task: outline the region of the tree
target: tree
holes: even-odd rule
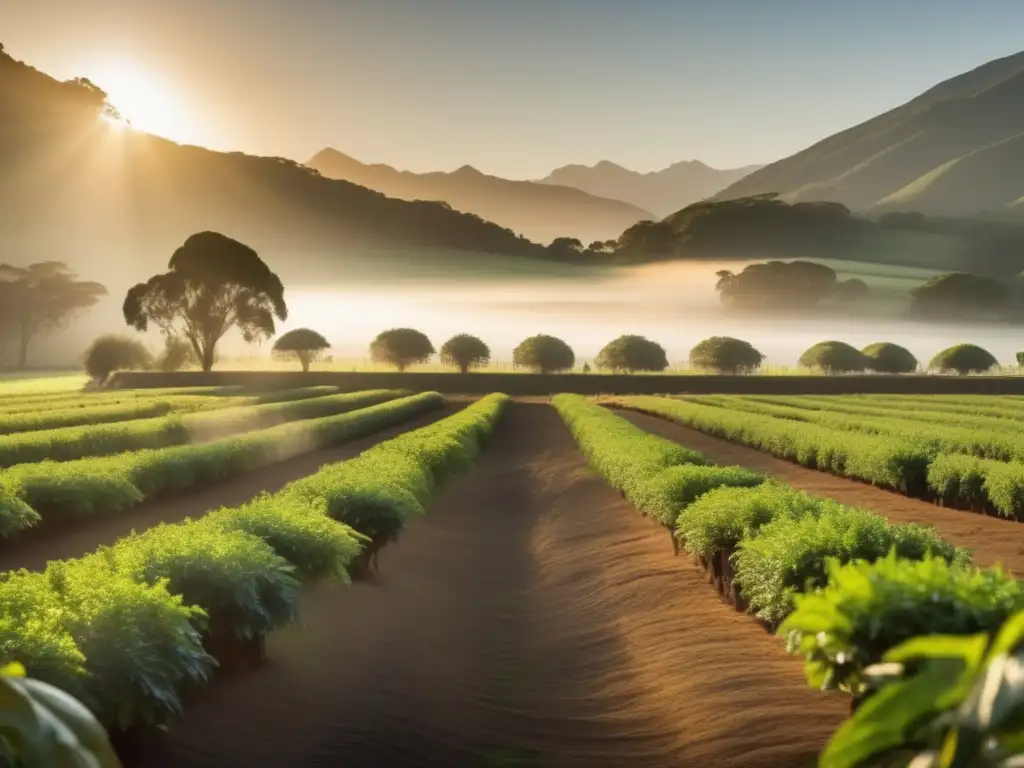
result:
[[[862,353],[850,345],[839,341],[826,341],[814,345],[804,352],[799,361],[799,365],[808,368],[817,368],[831,374],[838,373],[863,372],[868,366],[868,361]]]
[[[724,374],[740,374],[754,372],[764,360],[764,356],[748,342],[730,337],[713,336],[699,342],[690,352],[690,364],[694,367]]]
[[[910,309],[911,317],[920,319],[969,320],[1004,319],[1012,309],[1014,292],[1010,285],[996,278],[966,273],[948,273],[936,277],[909,292],[912,298]]]
[[[666,352],[662,346],[641,336],[635,335],[623,335],[608,343],[599,353],[595,361],[596,367],[618,371],[664,371],[668,366]]]
[[[624,231],[616,243],[616,250],[633,257],[640,258],[651,256],[667,256],[672,254],[676,251],[679,240],[678,234],[673,226],[666,222],[645,220],[636,223]]]
[[[918,362],[915,356],[904,347],[891,343],[880,342],[869,345],[863,349],[862,353],[867,360],[867,368],[878,373],[896,374],[913,373],[918,369]]]
[[[85,369],[89,376],[99,385],[103,385],[112,373],[119,370],[145,370],[152,365],[152,357],[141,341],[123,335],[107,334],[95,339],[85,353]]]
[[[300,328],[288,332],[283,335],[274,343],[272,353],[277,356],[288,357],[294,357],[300,361],[303,372],[308,372],[310,365],[324,349],[330,348],[329,342],[320,334],[310,329]]]
[[[1019,367],[1024,367],[1024,352],[1017,352],[1015,356],[1017,363]]]
[[[575,355],[571,348],[562,340],[549,335],[539,334],[526,339],[513,350],[513,364],[518,367],[525,367],[537,372],[544,374],[572,369],[575,363]]]
[[[571,260],[578,258],[584,249],[582,242],[579,239],[571,237],[559,237],[554,239],[548,247],[549,254],[558,259]]]
[[[866,283],[859,279],[854,278],[844,281],[838,283],[835,288],[835,298],[841,302],[851,304],[866,299],[869,293],[869,289]]]
[[[65,692],[42,681],[26,677],[25,668],[18,663],[0,667],[0,760],[4,765],[33,766],[90,766],[94,768],[120,768],[120,763],[104,729],[87,707]]]
[[[17,345],[17,367],[22,370],[27,365],[29,346],[34,339],[65,326],[77,313],[96,304],[108,291],[100,283],[77,280],[78,275],[62,262],[48,261],[21,267],[4,264],[0,265],[0,336],[14,339]]]
[[[940,373],[954,372],[960,375],[986,372],[999,364],[996,358],[985,349],[971,344],[960,344],[948,348],[935,355],[929,364],[929,368]]]
[[[216,232],[202,232],[191,236],[172,254],[168,271],[130,289],[124,302],[123,311],[126,322],[139,331],[145,331],[152,322],[166,335],[180,335],[189,341],[204,371],[212,370],[217,342],[233,327],[238,328],[247,344],[275,333],[274,318],[285,320],[287,316],[283,285],[279,279],[250,247]]]
[[[723,270],[716,273],[719,279],[716,285],[722,302],[730,306],[758,309],[785,309],[805,307],[813,307],[836,290],[837,280],[835,271],[818,263],[797,260],[792,262],[772,261],[748,265],[739,273]]]
[[[181,370],[187,366],[197,362],[192,345],[187,341],[177,336],[167,335],[165,339],[165,346],[156,363],[156,368],[163,372],[172,372]]]
[[[427,336],[418,330],[407,328],[396,328],[381,332],[373,341],[370,346],[371,357],[374,361],[394,365],[400,372],[404,372],[410,365],[427,362],[435,353],[435,349]]]
[[[478,338],[468,334],[458,334],[445,342],[440,351],[441,362],[446,365],[457,366],[462,374],[466,374],[471,368],[485,366],[489,363],[491,354],[488,345]]]

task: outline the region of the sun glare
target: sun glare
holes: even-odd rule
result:
[[[89,77],[108,94],[108,99],[119,115],[105,115],[104,120],[112,129],[123,130],[129,127],[139,131],[155,134],[180,143],[195,143],[194,128],[190,115],[176,92],[166,81],[131,64],[119,63],[105,65]]]

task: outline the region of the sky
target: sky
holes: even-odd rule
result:
[[[288,157],[303,162],[327,145],[367,162],[381,162],[412,171],[451,170],[469,164],[486,173],[513,178],[539,178],[561,165],[609,160],[639,171],[657,170],[680,160],[698,159],[719,168],[774,161],[906,101],[940,81],[1024,48],[1024,2],[1013,0],[542,0],[0,0],[0,40],[11,55],[61,79],[85,75],[104,87],[135,127],[219,150]]]

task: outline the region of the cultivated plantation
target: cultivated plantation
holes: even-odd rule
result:
[[[343,392],[327,387],[256,391],[237,387],[43,392],[22,387],[0,397],[0,654],[28,676],[74,696],[109,734],[112,750],[84,713],[52,710],[99,759],[132,765],[390,765],[657,766],[862,766],[942,749],[964,761],[930,765],[997,765],[1019,747],[1020,682],[1014,676],[1024,638],[1024,534],[1024,399],[980,396],[700,396],[591,398],[568,394],[514,401],[499,393],[473,398],[393,390]],[[1001,704],[985,710],[977,697],[983,688]],[[11,678],[10,689],[30,699],[33,689]]]

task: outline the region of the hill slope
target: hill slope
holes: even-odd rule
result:
[[[775,191],[790,201],[831,200],[861,211],[914,210],[941,215],[1007,214],[1024,194],[1024,52],[991,62],[940,84],[902,106],[828,138],[792,156],[766,166],[717,194],[716,199],[738,198]]]
[[[317,276],[338,269],[339,259],[368,244],[410,250],[404,258],[428,258],[429,248],[544,258],[545,249],[502,227],[438,203],[401,201],[344,181],[331,180],[293,161],[185,146],[116,125],[103,117],[105,94],[88,81],[62,83],[6,55],[0,47],[0,211],[0,244],[16,262],[47,258],[64,260],[95,279],[134,282],[165,266],[172,250],[193,232],[213,229],[251,244],[288,278]]]
[[[686,206],[709,197],[742,178],[760,166],[751,166],[728,170],[714,169],[699,161],[682,161],[660,171],[645,173],[633,171],[608,161],[602,161],[591,167],[580,165],[569,165],[556,169],[539,183],[573,187],[595,195],[623,200],[655,213],[658,218],[666,216]]]
[[[511,229],[532,239],[547,242],[559,236],[573,236],[585,242],[612,239],[631,224],[654,217],[650,212],[614,199],[605,199],[568,186],[551,186],[525,181],[513,181],[483,174],[471,166],[465,166],[451,173],[438,172],[419,174],[399,170],[384,164],[367,165],[332,148],[326,148],[306,163],[328,178],[345,180],[375,190],[391,197],[409,200],[441,200],[455,209],[472,213]]]

